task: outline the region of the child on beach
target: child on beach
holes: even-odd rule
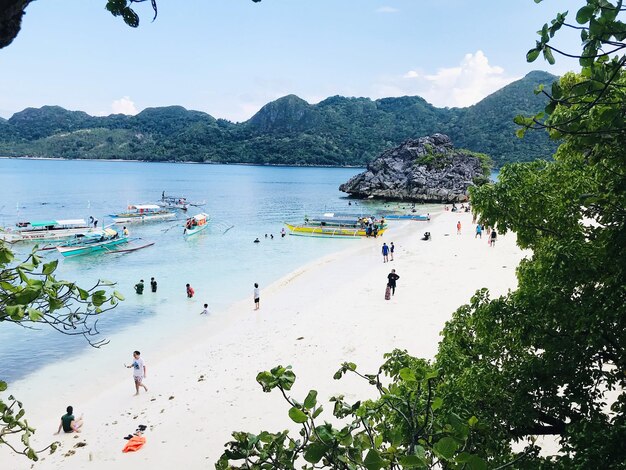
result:
[[[260,292],[259,288],[258,283],[255,283],[254,285],[254,289],[253,294],[255,306],[255,310],[259,310],[260,306]]]
[[[143,383],[143,379],[147,376],[145,363],[141,357],[139,351],[133,351],[133,363],[130,365],[123,364],[127,368],[133,368],[133,375],[136,391],[136,396],[139,395],[139,387],[143,387],[146,392],[148,391],[147,387]]]
[[[460,235],[461,233],[461,223],[459,220],[457,223],[457,235]]]
[[[200,313],[203,314],[207,314],[209,313],[208,308],[208,304],[205,303],[204,306],[204,308],[202,312]]]
[[[78,420],[75,420],[73,413],[73,406],[68,406],[66,410],[67,413],[61,417],[61,420],[56,434],[60,433],[62,428],[65,433],[81,432],[80,429],[83,424],[82,414]]]
[[[186,289],[187,297],[192,299],[195,293],[194,289],[191,287],[189,283],[187,284],[186,285]]]

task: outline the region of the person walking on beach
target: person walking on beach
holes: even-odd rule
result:
[[[478,225],[477,223],[476,229],[475,238],[477,237],[481,239],[482,239],[482,227],[480,223]]]
[[[157,291],[157,282],[154,277],[152,277],[150,283],[151,287],[151,291],[154,293],[158,292]]]
[[[186,285],[186,293],[188,298],[193,298],[195,291],[194,290],[188,282]]]
[[[138,283],[134,286],[135,290],[138,295],[142,295],[144,290],[144,281],[142,278],[139,283]]]
[[[390,245],[390,261],[393,261],[394,259],[394,255],[395,247],[393,242],[391,242]]]
[[[459,220],[457,223],[457,235],[461,235],[461,223]]]
[[[201,315],[204,314],[204,315],[209,314],[208,308],[208,304],[205,303],[204,306],[204,308],[202,312],[201,311]]]
[[[260,292],[259,288],[258,283],[255,283],[254,286],[253,295],[255,306],[255,310],[259,310],[260,306]]]
[[[490,244],[492,248],[493,246],[494,248],[497,237],[497,233],[495,229],[494,228],[491,232],[490,237]]]
[[[66,414],[61,417],[61,420],[56,434],[60,434],[62,429],[65,433],[72,433],[74,432],[79,433],[83,423],[82,415],[77,421],[73,414],[73,406],[68,406],[66,410]]]
[[[140,355],[140,351],[133,351],[133,361],[131,365],[123,364],[127,368],[133,368],[133,377],[135,385],[136,391],[136,396],[139,395],[139,388],[143,387],[146,392],[148,391],[147,387],[143,383],[143,379],[147,376],[146,367],[144,362]]]
[[[386,244],[387,243],[383,243],[382,249],[383,261],[384,263],[388,262],[388,258],[389,248]]]
[[[395,269],[392,269],[390,274],[388,276],[388,287],[390,287],[392,296],[393,295],[395,295],[396,281],[400,278],[396,273]]]

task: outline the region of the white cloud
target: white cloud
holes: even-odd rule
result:
[[[112,112],[115,114],[119,114],[134,115],[138,113],[134,102],[127,95],[121,98],[113,101],[111,105]]]
[[[399,77],[387,77],[376,85],[376,94],[380,97],[386,96],[417,95],[421,96],[435,106],[444,107],[465,107],[476,103],[488,95],[519,78],[507,75],[502,67],[490,64],[483,51],[479,50],[474,53],[467,53],[458,66],[440,68],[434,73],[417,69],[411,69]]]
[[[396,8],[389,6],[383,6],[376,9],[377,14],[378,13],[387,13],[385,14],[396,13],[400,11]]]

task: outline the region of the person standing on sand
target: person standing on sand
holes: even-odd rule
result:
[[[490,239],[490,244],[492,248],[493,246],[494,248],[497,237],[497,233],[495,229],[494,228],[491,232]]]
[[[157,282],[154,277],[152,277],[150,283],[151,287],[151,291],[154,293],[158,292],[157,291]]]
[[[391,289],[392,293],[392,295],[395,295],[396,281],[400,278],[396,273],[395,269],[392,269],[390,274],[388,276],[388,285]]]
[[[139,283],[138,283],[134,286],[135,290],[138,295],[142,295],[143,294],[144,286],[144,281],[142,278]]]
[[[72,433],[74,432],[79,433],[83,423],[82,415],[78,420],[75,420],[73,413],[73,406],[68,406],[66,410],[67,413],[61,417],[61,420],[56,434],[60,433],[62,428],[65,433]]]
[[[143,383],[143,379],[147,376],[146,367],[144,362],[140,355],[140,351],[133,351],[133,363],[130,365],[123,364],[127,368],[133,368],[133,375],[136,391],[136,396],[139,395],[139,387],[143,387],[146,392],[148,391],[147,387]]]
[[[477,237],[481,239],[482,239],[482,227],[480,223],[478,225],[477,223],[476,229],[475,238]]]
[[[382,249],[383,261],[384,263],[388,262],[388,258],[389,248],[386,244],[387,243],[383,243]]]
[[[394,259],[394,255],[395,247],[393,242],[391,242],[390,245],[390,260],[393,261]]]
[[[457,235],[461,235],[461,223],[459,220],[457,223]]]
[[[193,289],[189,283],[187,284],[186,285],[186,293],[188,298],[193,298],[193,297],[195,293],[194,289]]]
[[[259,288],[258,283],[255,283],[254,286],[253,295],[255,306],[255,310],[259,310],[260,306],[260,292]]]

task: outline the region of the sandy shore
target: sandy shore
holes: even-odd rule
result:
[[[149,372],[145,382],[150,390],[135,398],[131,372],[121,366],[129,357],[109,357],[105,349],[99,352],[100,378],[87,384],[68,361],[65,384],[61,389],[50,389],[45,382],[45,374],[35,374],[10,391],[26,394],[25,405],[38,430],[33,441],[42,446],[57,438],[63,443],[55,455],[45,456],[33,468],[124,469],[146,464],[158,469],[184,465],[187,469],[210,468],[219,457],[232,431],[282,430],[289,427],[288,408],[277,394],[264,394],[254,379],[257,373],[277,365],[292,365],[298,378],[291,395],[302,400],[310,388],[317,389],[322,403],[335,394],[344,393],[348,399],[371,394],[368,386],[351,376],[335,382],[331,377],[342,361],[354,361],[363,371],[375,371],[382,361],[382,354],[396,348],[406,349],[413,355],[430,358],[434,356],[442,327],[456,308],[467,302],[476,289],[488,287],[495,296],[515,287],[515,269],[524,254],[516,247],[514,234],[500,237],[495,248],[488,247],[486,236],[475,240],[471,214],[442,213],[429,222],[403,222],[395,224],[382,239],[347,242],[346,250],[324,257],[288,275],[261,292],[261,310],[254,313],[251,297],[207,318],[199,318],[194,331],[175,338],[164,338],[159,351],[142,351]],[[72,404],[78,414],[85,414],[86,424],[81,434],[53,436],[66,404]],[[141,424],[148,426],[145,447],[135,454],[123,454],[124,438]],[[392,267],[400,277],[396,294],[389,302],[384,299],[386,277]],[[0,449],[0,459],[14,469],[31,468],[32,463]],[[383,241],[396,244],[395,261],[385,264],[379,251]],[[426,229],[433,235],[430,243],[419,240]],[[456,234],[457,219],[464,225],[461,236]]]

